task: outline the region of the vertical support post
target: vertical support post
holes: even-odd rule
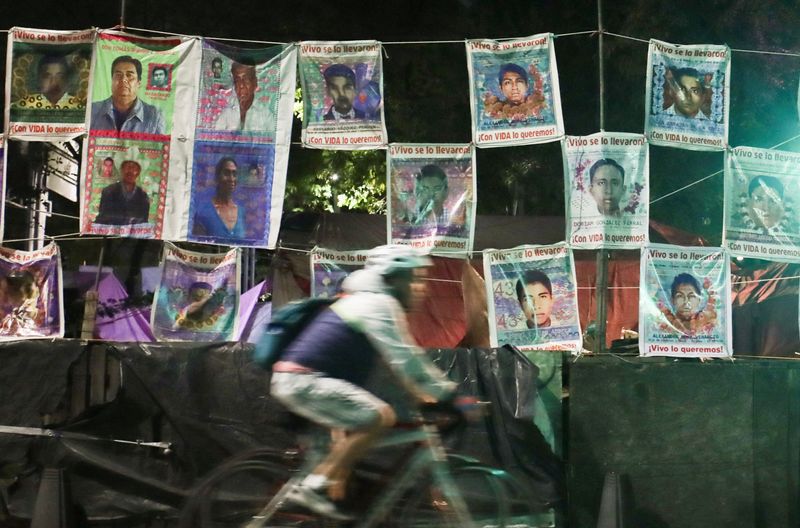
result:
[[[595,297],[597,306],[595,325],[597,331],[594,348],[594,353],[601,353],[605,351],[606,337],[606,313],[607,299],[609,250],[599,249],[597,253],[596,272],[596,293]],[[598,38],[598,63],[599,85],[599,128],[602,133],[605,127],[605,93],[604,70],[604,31],[602,15],[602,0],[597,0]]]
[[[120,0],[120,20],[119,25],[122,30],[126,27],[125,22],[126,0]]]
[[[27,250],[31,251],[39,249],[44,246],[44,239],[47,211],[49,204],[49,194],[46,187],[47,170],[47,150],[39,144],[36,149],[29,152],[36,152],[39,159],[31,171],[30,176],[31,187],[34,192],[34,197],[27,202],[29,204],[28,213],[28,223]]]

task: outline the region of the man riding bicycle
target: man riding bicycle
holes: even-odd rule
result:
[[[354,464],[396,420],[395,410],[389,405],[363,387],[376,365],[387,364],[406,390],[420,403],[433,403],[451,396],[455,387],[414,342],[408,330],[406,311],[412,310],[424,297],[426,268],[432,265],[431,260],[407,245],[386,245],[369,250],[364,268],[353,273],[343,283],[344,296],[320,313],[284,351],[272,368],[271,394],[295,413],[336,432],[329,454],[286,498],[292,502],[329,517],[347,519],[329,499],[343,499],[346,481]]]

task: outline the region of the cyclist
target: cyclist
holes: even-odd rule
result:
[[[334,441],[327,456],[301,483],[291,490],[286,499],[322,515],[343,520],[350,518],[338,510],[330,499],[343,499],[346,481],[353,465],[397,418],[391,406],[363,387],[371,371],[379,365],[388,364],[405,389],[421,403],[433,403],[451,396],[455,387],[414,342],[410,335],[405,312],[413,309],[424,298],[426,287],[423,279],[432,261],[409,246],[387,245],[369,250],[364,268],[353,273],[343,283],[344,295],[314,319],[285,350],[272,369],[271,393],[292,411],[335,432]]]

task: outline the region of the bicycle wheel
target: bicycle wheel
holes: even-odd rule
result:
[[[289,457],[270,449],[262,449],[237,456],[225,462],[205,478],[196,486],[181,513],[179,528],[230,528],[243,526],[250,522],[291,477],[299,464],[299,456]],[[278,510],[263,526],[280,527],[310,528],[323,526],[315,516]]]
[[[503,528],[509,525],[510,513],[509,498],[503,476],[504,472],[475,464],[468,464],[450,468],[450,474],[475,526],[490,526]],[[391,515],[390,526],[400,528],[464,527],[458,517],[453,506],[448,500],[444,491],[430,476],[426,476],[425,480],[411,490],[399,503]]]

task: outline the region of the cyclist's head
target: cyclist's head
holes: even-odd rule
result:
[[[395,244],[376,247],[368,252],[364,269],[379,274],[389,288],[390,293],[407,309],[412,308],[416,301],[423,297],[425,292],[424,282],[420,280],[425,274],[424,269],[432,265],[432,259],[409,246]]]

